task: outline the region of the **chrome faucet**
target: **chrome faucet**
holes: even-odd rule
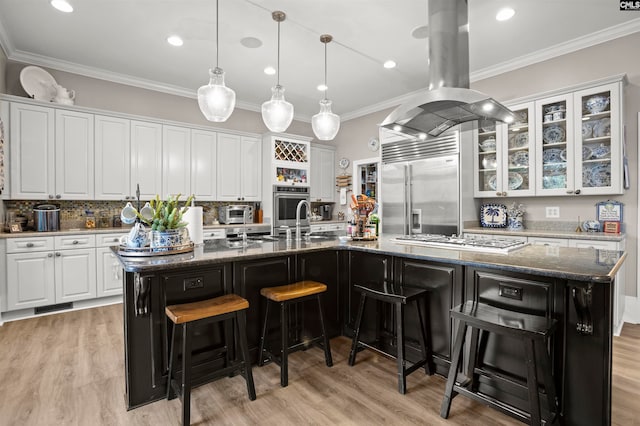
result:
[[[301,241],[302,237],[301,235],[300,224],[300,220],[301,208],[305,203],[307,207],[307,218],[311,209],[311,207],[309,201],[305,200],[301,200],[298,204],[296,210],[296,241]]]
[[[246,226],[247,214],[247,210],[243,211],[243,224],[242,239],[242,243],[243,247],[246,247],[247,245],[247,231]]]

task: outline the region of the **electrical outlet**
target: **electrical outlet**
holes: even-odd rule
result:
[[[560,214],[559,207],[546,207],[546,218],[559,218],[560,216]]]

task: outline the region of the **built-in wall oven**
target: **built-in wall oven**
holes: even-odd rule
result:
[[[296,224],[296,209],[300,201],[304,200],[308,202],[310,201],[309,187],[279,186],[274,186],[273,201],[273,234],[283,233],[285,231],[278,229],[282,226],[288,226],[294,228]],[[303,205],[301,209],[301,226],[308,227],[309,223],[307,205]]]

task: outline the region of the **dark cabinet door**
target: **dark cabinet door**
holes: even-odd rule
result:
[[[446,375],[452,347],[451,336],[451,322],[448,311],[456,304],[462,303],[462,282],[463,274],[461,266],[440,264],[438,263],[401,258],[396,258],[396,262],[394,274],[396,284],[428,290],[426,299],[421,302],[421,309],[426,320],[428,343],[430,345],[438,372]],[[415,304],[411,303],[406,307],[404,324],[407,346],[414,346],[414,350],[407,349],[407,358],[419,355],[419,326]]]
[[[294,282],[293,256],[285,256],[281,257],[238,262],[234,262],[234,292],[248,300],[249,304],[247,315],[247,336],[248,344],[252,357],[256,359],[264,316],[266,300],[260,293],[260,288],[284,285]],[[270,316],[270,324],[279,325],[279,320],[275,321],[276,316]],[[279,312],[277,307],[271,311],[275,315]]]
[[[323,251],[296,255],[296,272],[297,280],[311,280],[321,282],[327,285],[327,291],[322,296],[325,325],[328,334],[331,338],[340,335],[342,318],[341,309],[340,279],[339,275],[340,263],[340,253],[336,251]],[[302,328],[311,338],[321,334],[317,304],[315,300],[305,301],[301,314]]]

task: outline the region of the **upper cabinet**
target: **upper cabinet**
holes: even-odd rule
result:
[[[516,196],[532,196],[535,191],[535,170],[532,160],[535,152],[533,119],[534,115],[534,103],[529,103],[510,106],[516,117],[515,122],[508,125],[485,120],[480,122],[477,139],[479,143],[474,146],[475,156],[474,170],[476,178],[474,193],[475,197]]]
[[[476,197],[521,196],[611,195],[623,193],[623,138],[622,105],[623,77],[615,77],[610,79],[536,99],[524,103],[508,105],[516,115],[516,121],[509,125],[501,123],[494,127],[493,122],[481,122],[476,137],[474,173]]]
[[[162,193],[162,125],[158,123],[131,120],[131,167],[130,194],[136,194],[137,186],[139,185],[141,199],[151,199]]]
[[[11,108],[11,196],[16,199],[94,199],[94,128],[93,115],[84,113],[31,105],[12,103]]]
[[[221,201],[261,201],[261,144],[258,138],[230,134],[218,133],[217,148],[217,199]]]
[[[130,145],[131,136],[130,127],[130,120],[108,116],[96,115],[94,119],[95,123],[95,198],[99,200],[127,200],[135,198],[131,194],[130,175],[131,166]]]
[[[191,129],[191,192],[198,201],[213,201],[217,200],[217,177],[216,173],[217,167],[217,133],[210,131]]]
[[[184,127],[162,125],[162,199],[170,195],[174,196],[178,194],[191,194],[191,129]]]
[[[310,189],[310,200],[313,202],[334,202],[335,188],[335,151],[332,147],[328,147],[317,145],[311,145],[310,180],[311,184]]]

